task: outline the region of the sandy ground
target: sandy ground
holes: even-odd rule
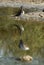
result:
[[[15,19],[18,20],[33,20],[40,21],[44,21],[44,12],[30,12],[32,13],[27,13],[23,14],[18,17],[14,17],[14,15],[9,16],[9,18]]]

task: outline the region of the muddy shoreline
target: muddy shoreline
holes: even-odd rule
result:
[[[20,7],[21,5],[26,8],[31,8],[32,7],[42,9],[44,8],[44,3],[37,4],[33,3],[26,3],[14,2],[0,2],[0,7]]]
[[[25,4],[27,3],[23,3],[13,2],[0,2],[0,8],[3,7],[14,7],[12,8],[23,6],[24,10],[26,8],[30,9],[30,8],[34,9],[32,8],[37,9],[36,13],[35,11],[27,13],[17,18],[18,20],[21,19],[27,20],[31,19],[39,21],[44,21],[44,12],[41,11],[44,9],[44,3],[39,4],[29,3]],[[15,18],[13,17],[12,17],[13,19]],[[11,16],[10,17],[11,19]]]

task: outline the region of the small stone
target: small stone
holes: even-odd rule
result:
[[[20,57],[21,61],[26,61],[31,62],[33,59],[31,56],[27,55],[25,56]]]

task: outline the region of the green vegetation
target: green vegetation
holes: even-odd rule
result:
[[[11,52],[15,55],[18,55],[16,56],[21,55],[27,54],[35,56],[43,56],[44,58],[44,22],[40,21],[36,22],[38,21],[28,20],[30,21],[16,20],[12,18],[10,18],[10,15],[14,13],[16,9],[17,10],[18,9],[11,8],[0,8],[0,48],[2,48],[2,46],[5,50],[5,55],[9,52]],[[27,44],[30,48],[30,50],[28,51],[24,51],[18,48],[19,41],[22,37],[24,44]],[[25,30],[24,31],[20,37],[20,33],[17,27],[14,26],[14,24],[23,25]],[[14,9],[14,11],[12,10]],[[3,14],[4,14],[4,15],[3,16]],[[9,15],[9,16],[8,17],[8,15]],[[8,51],[8,52],[7,52],[7,51]]]

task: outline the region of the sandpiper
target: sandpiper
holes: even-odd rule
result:
[[[17,16],[17,17],[25,13],[23,9],[23,6],[21,6],[19,11],[17,12],[15,16]]]

